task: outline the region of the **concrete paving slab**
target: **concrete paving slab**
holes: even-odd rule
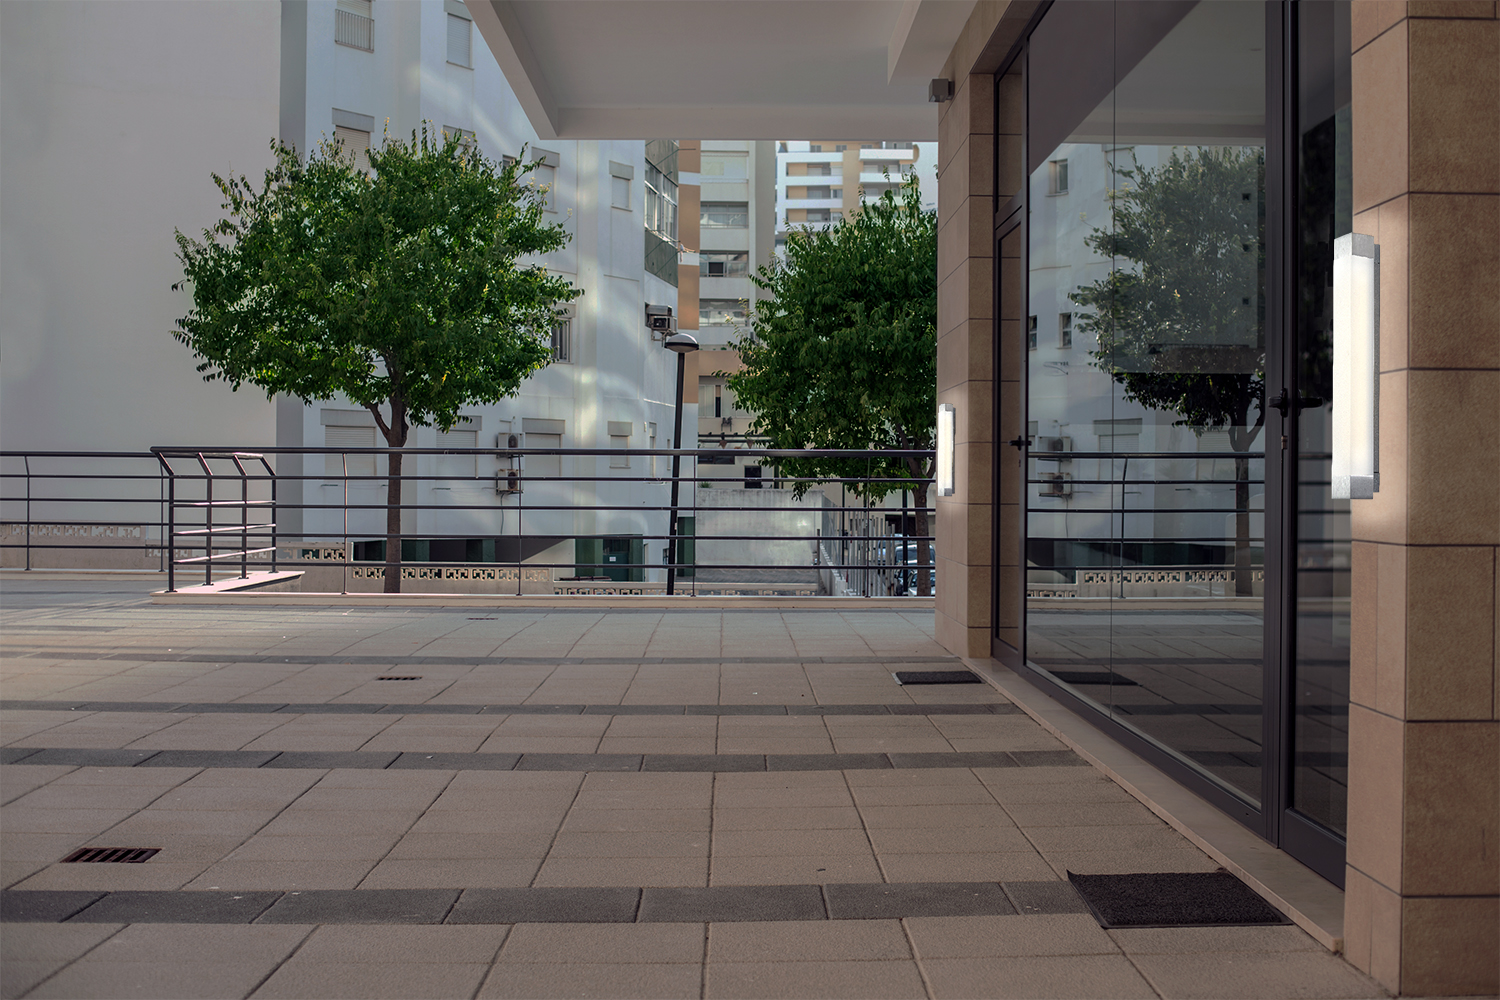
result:
[[[644,922],[692,922],[696,923],[728,921],[801,920],[821,919],[826,912],[822,892],[817,885],[781,885],[699,888],[647,888],[643,890],[638,919]]]
[[[552,887],[466,889],[447,917],[447,924],[573,923],[591,924],[633,922],[636,918],[641,892],[635,887],[590,887],[584,888]]]
[[[104,896],[105,892],[94,890],[71,890],[33,891],[8,889],[0,892],[0,923],[59,923],[80,912]]]
[[[146,923],[221,924],[248,924],[281,897],[282,892],[229,892],[199,891],[174,893],[115,891],[71,917],[70,922],[129,924]]]
[[[366,890],[316,890],[287,893],[257,919],[257,924],[319,924],[323,923],[384,924],[434,924],[441,923],[460,895],[457,889],[435,889],[419,891],[370,889]]]

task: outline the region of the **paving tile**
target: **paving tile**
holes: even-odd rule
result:
[[[1232,951],[1191,954],[1131,954],[1132,961],[1168,1000],[1203,998],[1217,1000],[1249,1000],[1269,996],[1289,996],[1331,998],[1377,998],[1386,994],[1377,984],[1336,955],[1321,951],[1258,953]]]
[[[703,925],[696,923],[645,923],[611,922],[602,923],[520,922],[512,929],[497,960],[508,963],[556,963],[560,956],[574,956],[589,962],[620,965],[701,963],[704,957],[705,935]]]
[[[488,961],[457,963],[360,961],[355,963],[307,960],[300,953],[281,966],[251,995],[255,998],[348,998],[352,1000],[423,1000],[427,998],[467,998],[472,996],[489,970]]]
[[[878,859],[886,881],[894,883],[963,882],[976,882],[1047,879],[1055,876],[1055,869],[1041,856],[1029,850],[997,853],[878,854]]]
[[[524,753],[516,767],[521,770],[584,771],[637,771],[641,769],[642,757],[637,754]]]
[[[703,886],[707,884],[707,857],[680,858],[580,858],[548,857],[532,883],[538,886]]]
[[[78,748],[70,749],[50,748],[41,750],[23,758],[28,766],[62,764],[75,766],[130,767],[150,757],[159,751],[148,750],[98,749]]]
[[[963,827],[1008,829],[1014,826],[1006,810],[995,804],[961,804],[935,804],[908,806],[860,806],[860,812],[866,824],[872,831],[878,829],[950,829]]]
[[[572,831],[707,831],[711,828],[711,812],[707,809],[595,809],[575,807],[568,814],[563,828]]]
[[[1111,955],[1072,955],[1064,957],[1022,957],[925,959],[920,963],[935,999],[985,997],[1007,1000],[1032,1000],[1039,997],[1066,997],[1078,1000],[1150,1000],[1157,995],[1125,957]]]
[[[589,831],[563,830],[557,834],[548,856],[553,858],[574,857],[606,858],[611,857],[708,857],[710,840],[708,831]]]
[[[402,889],[488,887],[525,887],[533,881],[543,861],[539,851],[533,858],[443,859],[386,859],[374,867],[358,884],[359,889]]]
[[[874,828],[867,831],[877,854],[933,854],[1019,852],[1035,853],[1027,837],[1013,826],[997,824],[990,826],[963,826],[928,828]]]
[[[441,922],[459,896],[457,889],[416,889],[388,890],[373,889],[369,890],[317,890],[287,893],[258,918],[257,924],[312,924],[335,923],[358,924],[433,924]]]
[[[715,831],[795,830],[862,829],[863,825],[857,810],[851,807],[832,806],[828,807],[791,807],[774,810],[762,808],[716,808],[712,817]]]
[[[446,753],[441,752],[429,753],[403,752],[389,765],[390,769],[467,770],[512,770],[520,759],[521,754],[492,753],[488,752]]]
[[[18,763],[41,752],[41,748],[23,747],[2,747],[0,751],[0,764],[7,765]]]
[[[778,885],[791,883],[824,884],[839,882],[866,883],[880,881],[884,876],[874,856],[867,851],[861,854],[784,855],[775,856],[713,857],[710,867],[710,883],[715,886],[746,885]]]
[[[1118,928],[1108,932],[1127,954],[1212,954],[1224,951],[1269,952],[1304,951],[1325,952],[1324,947],[1297,926],[1155,928]]]
[[[927,993],[916,964],[911,961],[824,961],[781,962],[777,961],[711,963],[705,973],[705,996],[714,1000],[734,998],[833,998],[903,1000],[907,998],[925,998]]]
[[[647,888],[643,890],[638,919],[643,922],[701,922],[787,920],[814,920],[823,918],[825,911],[822,892],[817,885],[779,885],[700,888]]]
[[[177,864],[153,860],[139,864],[54,864],[17,883],[13,888],[27,890],[174,890],[183,887],[206,867],[206,863],[191,863]]]
[[[696,1000],[700,995],[702,972],[700,964],[565,964],[511,963],[501,961],[494,965],[477,995],[478,1000],[548,1000],[552,998],[608,997],[620,1000]]]
[[[399,835],[394,833],[347,836],[294,835],[290,836],[260,835],[253,837],[227,852],[225,860],[242,861],[321,861],[356,860],[373,862],[385,857],[399,841]]]
[[[982,958],[1069,955],[1118,955],[1120,949],[1090,915],[1055,915],[920,917],[907,920],[906,927],[919,959]]]
[[[411,832],[402,837],[391,847],[377,856],[392,860],[449,860],[480,859],[509,860],[544,857],[553,843],[556,826],[554,822],[550,828],[520,832],[502,829],[491,829],[482,833],[443,833]]]
[[[1003,886],[1020,914],[1080,914],[1089,913],[1087,905],[1068,880],[1006,881]]]
[[[920,769],[852,771],[846,776],[850,787],[932,787],[940,785],[965,785],[978,786],[977,772],[964,767],[935,769]]]
[[[957,752],[929,752],[915,753],[897,752],[893,750],[889,755],[893,767],[903,769],[926,769],[968,767],[997,767],[1014,766],[1012,755],[999,751]]]
[[[830,885],[825,888],[830,919],[896,919],[921,916],[1005,915],[1016,912],[998,883],[982,882],[903,884],[850,884]]]
[[[710,924],[708,936],[708,963],[758,962],[773,958],[780,962],[825,961],[834,956],[851,961],[907,960],[913,956],[900,922],[895,920],[834,921],[817,920],[813,921],[750,922],[723,922]]]
[[[649,753],[644,756],[643,771],[702,772],[766,771],[766,756],[759,754],[680,754]]]
[[[1058,874],[1070,871],[1081,874],[1118,874],[1168,872],[1211,872],[1218,869],[1218,863],[1205,854],[1190,845],[1180,850],[1133,849],[1063,852],[1045,851],[1041,854]]]
[[[862,806],[956,804],[995,804],[995,798],[987,788],[977,783],[962,784],[881,786],[855,786],[854,793],[855,801]]]
[[[29,922],[52,923],[60,922],[81,911],[104,896],[103,891],[81,890],[28,891],[7,889],[0,892],[0,923],[25,923]]]
[[[858,770],[891,768],[891,762],[884,753],[833,753],[829,754],[773,754],[767,756],[767,771],[832,770]]]
[[[0,937],[0,995],[7,998],[20,997],[38,983],[120,930],[120,925],[52,925],[44,926],[9,924]]]
[[[278,754],[264,766],[271,768],[349,768],[382,769],[388,767],[400,754],[396,751],[319,751],[287,750]]]
[[[848,829],[774,830],[730,831],[714,830],[713,849],[715,857],[731,857],[871,853],[869,840],[862,828]]]
[[[118,923],[249,924],[281,896],[279,891],[255,892],[223,892],[201,891],[164,892],[119,891],[111,893],[71,918],[71,922]]]
[[[184,887],[191,890],[220,889],[243,892],[258,890],[331,890],[356,888],[375,864],[373,859],[307,860],[303,859],[266,861],[227,859],[207,867]]]
[[[585,923],[633,922],[639,904],[640,889],[625,887],[540,887],[536,888],[473,888],[465,890],[447,917],[449,924],[496,924],[554,922]]]

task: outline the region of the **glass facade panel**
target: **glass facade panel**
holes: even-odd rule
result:
[[[1339,403],[1332,395],[1332,280],[1333,240],[1352,231],[1350,4],[1345,0],[1324,0],[1297,5],[1299,52],[1299,104],[1297,248],[1297,330],[1296,377],[1302,403],[1297,428],[1294,653],[1291,807],[1342,837],[1346,829],[1350,631],[1350,502],[1330,499],[1331,408]]]
[[[1265,6],[1248,0],[1197,4],[1082,3],[1053,6],[1031,37],[1029,75],[1027,317],[1041,317],[1055,333],[1037,337],[1027,357],[1027,514],[1027,658],[1122,724],[1253,805],[1262,798],[1262,701],[1265,676]]]

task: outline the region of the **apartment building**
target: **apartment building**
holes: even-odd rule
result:
[[[816,227],[837,222],[857,210],[862,199],[876,199],[889,190],[896,189],[910,176],[917,175],[921,185],[924,207],[935,210],[937,196],[936,143],[892,141],[828,141],[782,140],[777,143],[777,234],[783,238],[788,228],[806,225]]]

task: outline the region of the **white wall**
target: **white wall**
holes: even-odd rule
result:
[[[7,449],[140,450],[158,444],[270,442],[274,433],[274,408],[258,390],[202,382],[189,351],[169,336],[175,320],[190,309],[189,297],[169,289],[181,276],[172,227],[195,237],[218,217],[221,199],[209,172],[259,174],[271,161],[268,144],[278,128],[280,11],[278,3],[90,2],[51,0],[45,3],[0,3],[0,303],[0,445]]]

